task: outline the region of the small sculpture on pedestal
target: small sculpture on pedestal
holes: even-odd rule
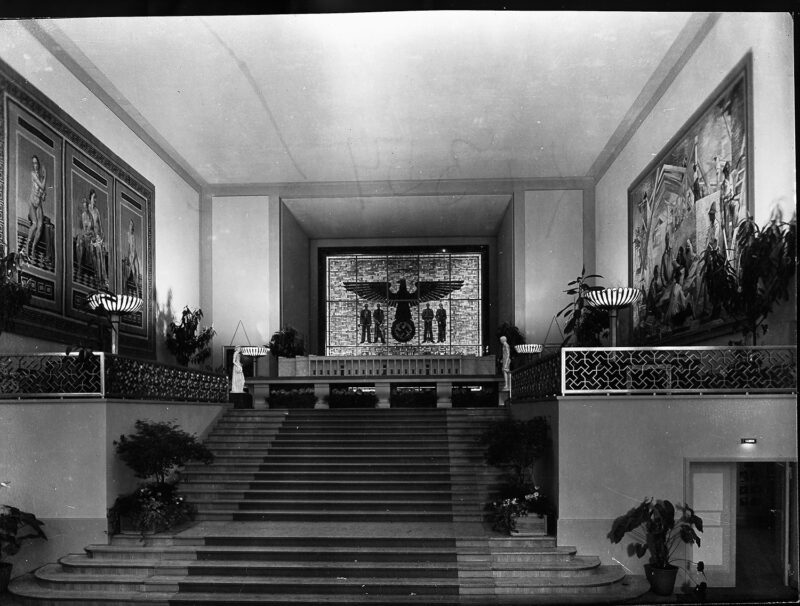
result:
[[[231,393],[244,393],[245,380],[241,358],[242,353],[240,346],[235,346],[232,362],[233,367],[232,370]]]
[[[510,348],[506,337],[501,335],[500,339],[502,351],[501,352],[501,366],[504,378],[504,386],[501,391],[510,391],[511,387],[510,360]]]

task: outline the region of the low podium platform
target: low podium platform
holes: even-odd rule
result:
[[[255,408],[268,408],[267,400],[272,390],[285,390],[312,386],[316,399],[315,408],[327,408],[326,399],[332,389],[356,387],[374,390],[379,408],[391,407],[390,397],[393,389],[426,388],[435,390],[437,408],[449,408],[453,406],[453,389],[490,389],[497,393],[495,405],[503,405],[509,393],[500,390],[503,380],[497,373],[495,356],[430,356],[360,356],[354,357],[308,356],[292,358],[279,358],[278,377],[256,376],[245,381],[253,396]]]

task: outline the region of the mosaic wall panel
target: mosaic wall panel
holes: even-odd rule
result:
[[[382,255],[368,254],[328,255],[325,263],[327,294],[325,322],[326,355],[481,355],[483,314],[482,255],[478,253],[438,253],[434,254],[402,254]],[[378,326],[381,311],[384,319]]]

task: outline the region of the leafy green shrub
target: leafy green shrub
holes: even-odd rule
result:
[[[164,484],[174,470],[190,461],[198,461],[208,464],[213,462],[213,453],[193,436],[180,429],[179,425],[172,422],[156,422],[137,420],[135,426],[137,433],[129,436],[120,435],[120,440],[114,442],[117,454],[134,472],[136,477],[146,479],[153,477],[160,484]]]
[[[45,524],[37,519],[34,514],[22,511],[15,507],[7,505],[0,505],[0,561],[4,555],[14,555],[20,550],[23,540],[39,538],[48,539],[41,527]],[[20,534],[21,530],[26,532]]]
[[[676,546],[680,542],[689,544],[696,543],[700,548],[701,540],[695,531],[703,532],[703,522],[688,505],[673,505],[669,500],[657,500],[645,498],[642,503],[615,519],[607,536],[612,543],[619,543],[627,533],[635,540],[628,547],[628,555],[642,557],[649,552],[651,565],[657,568],[666,568],[671,565]],[[676,514],[679,509],[682,514],[676,519]]]
[[[527,421],[516,420],[510,418],[502,419],[491,424],[481,437],[481,441],[486,447],[485,458],[487,463],[493,466],[508,469],[511,473],[509,483],[517,492],[534,485],[532,472],[535,461],[543,456],[550,445],[550,440],[548,435],[549,425],[545,417],[536,417]]]
[[[177,468],[191,461],[199,461],[209,465],[213,460],[213,453],[204,445],[173,422],[156,422],[137,420],[135,424],[136,433],[128,436],[120,435],[120,440],[114,442],[117,454],[134,472],[137,478],[156,480],[142,484],[132,493],[119,496],[108,513],[109,524],[112,532],[119,532],[122,518],[130,520],[131,526],[140,532],[164,530],[192,519],[197,509],[177,494],[177,481],[166,481]]]
[[[200,320],[204,317],[201,309],[192,310],[187,305],[182,312],[180,324],[170,322],[166,332],[166,344],[168,349],[175,357],[179,365],[186,366],[190,363],[199,364],[211,356],[210,343],[216,333],[212,326],[200,329]]]
[[[293,358],[305,354],[305,349],[303,340],[296,329],[290,326],[287,326],[273,333],[268,346],[271,354],[275,357],[286,357]]]

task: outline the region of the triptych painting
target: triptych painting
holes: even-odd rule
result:
[[[31,303],[15,322],[15,332],[72,345],[93,338],[94,333],[87,324],[93,315],[86,305],[87,296],[99,290],[135,295],[143,299],[142,311],[122,318],[120,330],[120,353],[151,357],[154,353],[153,217],[154,187],[64,112],[7,66],[0,62],[0,133],[3,143],[0,167],[0,230],[6,250],[25,252],[29,261],[21,275],[33,293]]]

